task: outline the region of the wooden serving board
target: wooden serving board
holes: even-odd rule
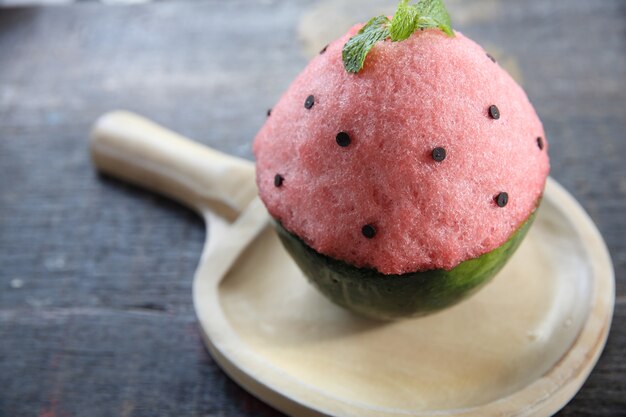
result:
[[[116,112],[103,116],[93,129],[92,158],[100,170],[170,196],[198,210],[205,218],[210,230],[193,285],[193,299],[205,341],[213,357],[232,378],[256,396],[291,416],[549,416],[575,395],[597,361],[606,340],[614,306],[614,277],[610,257],[600,234],[577,201],[551,178],[534,225],[518,252],[497,277],[475,296],[449,309],[427,317],[390,323],[363,319],[330,303],[310,286],[280,244],[269,223],[269,217],[256,195],[253,164],[193,143],[146,120],[126,112]]]

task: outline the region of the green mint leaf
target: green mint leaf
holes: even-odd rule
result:
[[[345,69],[352,73],[358,73],[362,68],[367,55],[375,44],[390,37],[392,41],[402,41],[411,36],[418,29],[437,28],[453,38],[454,34],[452,29],[451,20],[442,0],[420,0],[415,4],[409,4],[409,0],[401,0],[391,21],[384,15],[373,18],[353,37],[343,46],[342,57]]]
[[[422,0],[415,6],[419,16],[417,20],[417,28],[427,29],[428,28],[438,28],[449,36],[454,36],[450,17],[446,8],[442,0]]]
[[[356,73],[362,69],[366,57],[371,49],[376,43],[389,37],[389,20],[386,16],[382,15],[371,19],[354,37],[349,39],[344,46],[342,52],[342,57],[345,69],[349,72]]]
[[[418,15],[418,9],[413,5],[409,5],[409,0],[402,0],[398,6],[393,16],[389,30],[391,39],[393,41],[401,41],[406,39],[416,30]]]

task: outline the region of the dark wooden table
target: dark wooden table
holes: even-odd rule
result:
[[[245,392],[222,373],[202,346],[191,301],[191,279],[205,238],[202,222],[193,212],[161,197],[96,174],[88,159],[87,143],[90,126],[101,113],[117,108],[132,109],[207,145],[251,159],[250,142],[272,104],[306,62],[307,55],[352,23],[375,14],[382,3],[390,12],[392,0],[365,5],[354,0],[334,1],[249,1],[167,2],[127,6],[80,3],[64,7],[0,9],[0,416],[66,417],[71,416],[279,416],[277,412]],[[616,312],[605,352],[585,385],[560,416],[626,416],[626,1],[448,1],[456,27],[485,46],[522,82],[544,123],[551,146],[552,175],[578,198],[604,234],[615,264],[617,287]]]

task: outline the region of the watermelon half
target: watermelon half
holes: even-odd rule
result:
[[[383,319],[419,315],[448,306],[470,294],[503,266],[527,231],[542,194],[549,169],[548,146],[541,123],[523,90],[481,47],[458,32],[452,38],[435,29],[418,31],[402,42],[380,42],[373,47],[360,73],[347,73],[342,62],[342,47],[361,27],[356,26],[314,58],[283,95],[254,140],[259,195],[275,220],[282,242],[311,281],[332,300],[359,313]]]

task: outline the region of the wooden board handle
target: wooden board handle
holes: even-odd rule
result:
[[[187,139],[144,118],[126,111],[115,111],[104,115],[95,123],[91,136],[91,156],[96,167],[100,171],[171,197],[201,212],[210,207],[222,212],[225,207],[238,214],[257,194],[254,176],[254,166],[252,162],[216,151]]]

